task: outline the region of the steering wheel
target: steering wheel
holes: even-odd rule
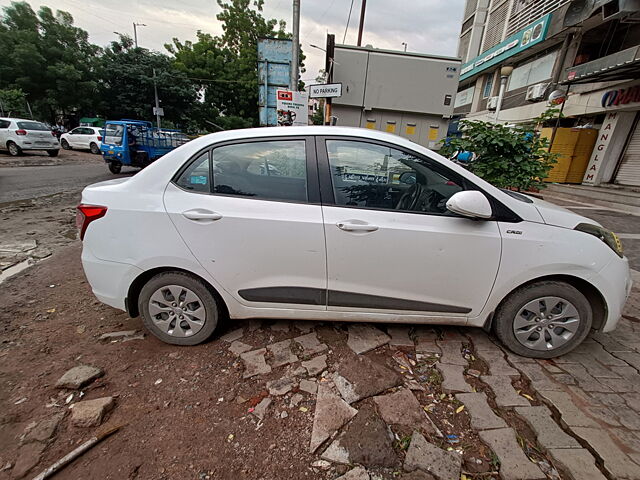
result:
[[[423,191],[423,186],[418,183],[415,183],[402,195],[396,205],[395,210],[408,210],[410,211],[414,209],[416,203],[421,196]]]

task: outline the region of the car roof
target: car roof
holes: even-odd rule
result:
[[[15,122],[21,121],[30,122],[43,123],[43,122],[36,120],[31,119],[27,119],[11,117],[0,117],[0,120],[17,121]]]

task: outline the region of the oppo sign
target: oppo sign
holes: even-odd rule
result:
[[[602,97],[601,104],[603,108],[621,105],[625,105],[631,103],[640,102],[640,85],[629,87],[629,88],[607,91]]]

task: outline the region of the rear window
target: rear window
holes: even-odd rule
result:
[[[22,122],[17,122],[18,129],[19,128],[25,130],[50,131],[49,130],[51,129],[45,125],[44,124],[39,122],[21,121]]]

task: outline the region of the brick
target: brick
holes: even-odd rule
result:
[[[292,351],[292,341],[290,339],[271,344],[266,347],[272,355],[271,365],[275,368],[297,362],[298,358]]]
[[[467,335],[471,340],[473,344],[474,348],[477,353],[481,351],[499,349],[499,347],[492,341],[490,336],[486,332],[478,328],[470,329]]]
[[[592,335],[592,336],[598,343],[602,345],[605,350],[611,353],[616,353],[616,357],[621,358],[617,353],[622,352],[629,352],[633,350],[631,348],[622,344],[609,334],[603,333],[597,333]]]
[[[519,407],[515,408],[516,413],[525,418],[527,422],[536,434],[537,440],[545,449],[564,448],[580,448],[580,445],[576,439],[565,433],[553,419],[550,410],[545,406],[529,406],[527,407]]]
[[[390,342],[390,337],[379,329],[373,326],[365,324],[353,324],[348,326],[348,338],[347,345],[357,354],[362,354],[375,349]]]
[[[638,370],[640,370],[640,353],[636,352],[619,352],[615,354],[619,358],[623,360],[628,364],[632,366]]]
[[[598,343],[583,343],[574,350],[576,354],[584,354],[591,358],[595,359],[604,365],[609,366],[624,366],[625,362],[615,357],[604,349],[602,345]]]
[[[393,393],[373,397],[373,400],[382,419],[389,425],[399,425],[408,427],[414,430],[422,429],[429,434],[435,434],[436,430],[415,396],[409,389],[403,388]]]
[[[539,391],[538,393],[550,403],[560,412],[561,418],[561,422],[565,425],[571,427],[596,427],[597,423],[589,417],[577,406],[571,396],[567,392],[547,391]]]
[[[501,464],[499,473],[503,480],[519,480],[523,479],[532,480],[543,480],[547,478],[537,465],[530,461],[528,457],[524,454],[517,441],[515,431],[511,428],[502,428],[495,430],[483,431],[479,432],[480,437],[493,451],[497,456]]]
[[[471,425],[474,429],[483,430],[502,428],[506,427],[504,420],[496,415],[488,404],[486,396],[483,392],[478,392],[474,393],[465,393],[457,394],[456,398],[465,405],[471,417]]]
[[[520,371],[528,378],[533,388],[538,391],[541,390],[555,390],[562,391],[564,386],[552,380],[541,366],[536,363],[520,363],[516,365]]]
[[[577,381],[578,385],[584,390],[590,392],[609,392],[612,390],[597,379],[589,374],[584,366],[580,364],[563,364],[563,369],[573,376]]]
[[[629,457],[619,449],[608,434],[600,428],[592,428],[576,427],[572,429],[574,433],[587,442],[603,461],[605,469],[612,478],[621,479],[640,479],[640,470],[639,466],[629,459]]]
[[[586,410],[590,416],[598,420],[602,423],[604,423],[610,426],[620,426],[617,416],[607,407],[586,407]]]
[[[482,376],[481,380],[485,383],[490,386],[495,395],[496,403],[500,407],[523,406],[529,406],[530,404],[527,399],[517,394],[511,382],[511,377],[507,375],[492,375],[488,376]]]
[[[462,343],[457,341],[447,341],[445,342],[439,341],[438,344],[442,352],[442,355],[439,361],[444,364],[458,365],[461,366],[467,366],[468,362],[462,355],[461,351]]]
[[[628,406],[632,409],[639,413],[640,413],[640,394],[636,393],[623,393],[621,396],[624,398]]]
[[[310,333],[296,337],[293,340],[301,346],[303,350],[303,355],[310,356],[328,349],[327,345],[319,342],[316,332],[312,332]]]
[[[549,360],[537,360],[537,363],[543,367],[546,371],[552,374],[560,374],[564,373],[564,371]]]
[[[520,372],[515,369],[508,364],[505,359],[504,354],[498,347],[492,350],[484,350],[476,353],[488,365],[491,375],[507,375],[515,377],[520,377]]]
[[[596,378],[620,378],[618,374],[613,371],[608,367],[601,364],[595,360],[585,355],[582,355],[581,364],[587,371],[590,375]]]
[[[414,343],[409,335],[410,331],[410,327],[406,326],[388,326],[386,329],[388,334],[391,338],[389,344],[393,346],[410,347],[414,347]]]
[[[449,452],[438,447],[430,443],[418,432],[414,432],[405,459],[403,467],[405,471],[411,472],[417,470],[427,472],[435,476],[439,480],[458,480],[460,477],[461,465],[461,457],[454,452]]]
[[[433,329],[429,327],[423,326],[419,326],[415,328],[416,348],[416,353],[435,353],[440,354],[441,352],[440,348],[436,345],[437,335]]]
[[[325,382],[319,384],[310,444],[310,453],[312,453],[324,442],[354,416],[358,411],[351,407],[333,391],[330,384]]]
[[[471,392],[473,391],[470,385],[466,382],[463,374],[465,367],[456,365],[436,363],[436,368],[439,370],[443,377],[442,389],[447,393],[466,392]]]
[[[310,360],[301,362],[302,367],[304,367],[307,371],[309,376],[314,376],[320,373],[328,367],[326,362],[327,358],[327,355],[321,355],[314,357]]]
[[[245,365],[245,369],[243,374],[243,378],[249,378],[256,375],[263,374],[271,372],[271,367],[266,364],[265,358],[266,348],[259,349],[239,354]]]
[[[547,451],[558,467],[567,472],[572,480],[608,480],[596,466],[595,460],[591,453],[585,449],[552,449]]]

